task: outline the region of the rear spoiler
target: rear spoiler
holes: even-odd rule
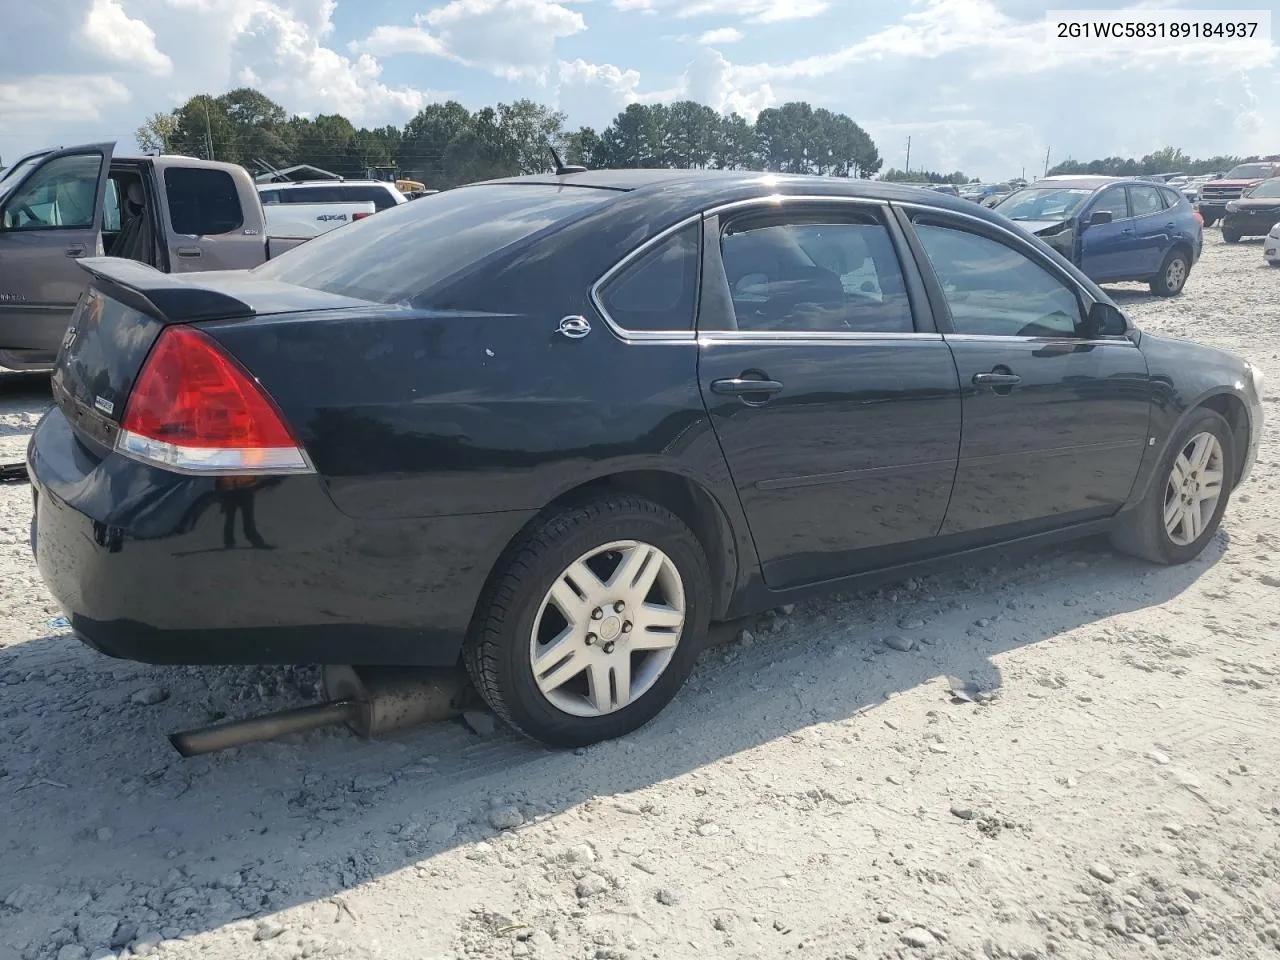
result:
[[[162,322],[196,322],[206,320],[243,318],[256,315],[256,310],[246,302],[222,292],[204,287],[176,275],[164,273],[148,265],[133,260],[111,257],[86,257],[78,260],[79,265],[93,276],[95,287],[111,298],[143,312]]]

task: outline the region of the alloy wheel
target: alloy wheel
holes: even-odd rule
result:
[[[1168,265],[1165,278],[1166,286],[1171,290],[1176,291],[1181,289],[1187,278],[1187,266],[1185,261],[1180,257],[1175,257]]]
[[[1217,437],[1208,432],[1202,432],[1191,438],[1176,457],[1166,485],[1163,517],[1166,531],[1171,541],[1178,546],[1187,546],[1199,538],[1212,519],[1223,491],[1224,461],[1222,446]]]
[[[579,717],[598,717],[621,710],[648,692],[671,663],[683,631],[686,610],[684,584],[674,562],[657,546],[627,539],[600,546],[581,556],[560,574],[544,596],[535,619],[529,649],[530,664],[537,687],[549,703],[561,711]]]

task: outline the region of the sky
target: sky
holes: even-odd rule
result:
[[[528,97],[561,109],[572,126],[603,126],[629,103],[691,99],[751,117],[765,107],[797,99],[848,114],[872,134],[888,166],[903,167],[909,138],[912,169],[959,170],[992,179],[1043,172],[1044,159],[1138,156],[1172,144],[1195,156],[1280,153],[1280,65],[1274,41],[1237,47],[1226,44],[1140,52],[1049,45],[1044,17],[1047,9],[1218,8],[1270,10],[1280,27],[1280,0],[1154,0],[1126,5],[1094,0],[822,0],[117,0],[0,0],[4,53],[0,60],[0,157],[7,162],[42,146],[116,140],[122,153],[134,151],[133,131],[152,112],[172,109],[193,94],[254,85],[295,114],[341,113],[358,125],[402,124],[426,103],[454,98],[471,108]]]

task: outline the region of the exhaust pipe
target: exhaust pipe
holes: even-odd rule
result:
[[[363,739],[430,722],[456,718],[471,703],[473,692],[465,672],[461,669],[329,666],[323,669],[323,686],[327,698],[325,702],[171,734],[168,739],[182,757],[191,757],[296,733],[344,724]]]

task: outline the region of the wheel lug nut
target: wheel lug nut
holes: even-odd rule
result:
[[[593,645],[596,641],[597,637],[594,633],[588,633],[585,638],[586,645]]]
[[[613,609],[617,613],[622,613],[625,609],[625,603],[622,601],[617,601],[614,605]]]
[[[599,620],[603,618],[603,610],[600,608],[595,608],[590,615],[593,620]]]
[[[622,626],[622,632],[625,634],[632,632],[633,627],[632,623],[629,621],[625,621]]]
[[[603,650],[605,654],[610,654],[613,652],[615,644],[612,642],[608,642],[603,645]]]

